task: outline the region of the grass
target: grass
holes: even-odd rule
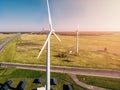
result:
[[[74,36],[60,36],[61,40],[61,42],[59,42],[53,35],[51,38],[51,64],[53,65],[66,66],[79,67],[83,67],[105,69],[115,69],[120,70],[120,55],[119,51],[120,47],[119,48],[120,42],[120,33],[115,33],[110,35],[94,36],[80,36],[79,39],[79,52],[78,56],[76,55],[75,50],[76,45],[75,43],[76,37]],[[38,52],[39,52],[43,45],[45,41],[46,37],[46,35],[28,34],[22,34],[21,37],[22,38],[18,40],[17,38],[10,43],[3,51],[4,52],[0,53],[0,61],[8,62],[21,63],[39,64],[43,65],[47,62],[45,62],[46,55],[46,51],[43,52],[39,59],[37,59]],[[73,51],[72,54],[69,54],[69,51]],[[104,48],[107,48],[107,51],[104,51]]]
[[[108,78],[101,77],[91,76],[79,75],[81,76],[77,76],[79,80],[87,84],[101,87],[106,88],[112,90],[120,90],[120,79]]]
[[[0,44],[3,42],[13,34],[0,34]]]
[[[23,69],[9,68],[0,68],[0,83],[2,84],[7,80],[12,80],[13,82],[11,86],[14,88],[16,87],[18,83],[22,80],[26,80],[27,82],[27,86],[26,84],[25,90],[29,90],[36,89],[38,87],[45,86],[45,72],[40,71],[28,70]],[[51,88],[55,88],[57,90],[62,90],[63,83],[64,84],[71,84],[73,86],[74,90],[84,90],[84,89],[76,85],[72,79],[66,74],[55,73],[51,73],[51,77],[55,77],[58,81],[58,85],[57,86],[51,85]],[[41,84],[34,84],[33,81],[35,78],[42,78],[43,83]]]
[[[15,39],[10,43],[9,44],[3,51],[4,52],[0,53],[0,59],[6,61],[4,62],[9,62],[13,60],[14,60],[14,58],[16,51],[16,46],[17,38]]]

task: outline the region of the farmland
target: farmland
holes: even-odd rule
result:
[[[0,44],[3,42],[13,34],[0,34]]]
[[[89,68],[109,69],[115,69],[120,70],[120,51],[119,53],[120,45],[120,33],[111,33],[113,34],[94,35],[80,35],[79,38],[79,53],[77,56],[75,51],[76,47],[76,38],[73,34],[73,36],[67,35],[68,36],[60,35],[58,36],[61,38],[61,42],[59,42],[52,34],[51,41],[51,64],[54,65],[63,66],[67,66]],[[44,51],[38,60],[37,57],[38,53],[42,47],[43,43],[44,44],[46,37],[46,35],[42,34],[22,34],[21,37],[16,38],[4,49],[2,53],[0,53],[0,61],[7,62],[22,63],[39,64],[43,65],[47,62],[45,62],[46,54],[45,49]],[[69,54],[70,51],[72,51],[73,52]]]

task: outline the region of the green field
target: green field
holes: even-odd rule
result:
[[[23,69],[9,68],[0,68],[0,84],[4,84],[4,82],[8,80],[12,80],[13,82],[11,86],[11,87],[16,88],[19,82],[23,80],[26,80],[27,84],[26,85],[25,90],[34,90],[38,87],[45,86],[45,79],[46,77],[45,72],[39,71],[27,70]],[[51,77],[55,77],[58,81],[58,85],[57,86],[53,85],[51,85],[51,88],[54,88],[56,90],[62,90],[63,84],[68,84],[72,85],[74,90],[84,90],[84,89],[76,85],[72,79],[66,74],[55,73],[51,73]],[[33,83],[33,80],[36,78],[42,78],[42,84],[37,84]]]
[[[120,90],[120,79],[109,78],[99,77],[93,76],[89,76],[79,75],[81,76],[77,76],[79,80],[87,84],[101,87],[106,88],[112,90]]]
[[[79,52],[78,57],[75,52],[76,42],[76,37],[74,36],[65,36],[59,35],[60,39],[61,37],[61,42],[59,42],[53,35],[51,38],[51,64],[53,65],[66,66],[91,68],[110,69],[115,69],[120,70],[120,51],[119,53],[120,47],[120,33],[114,33],[109,35],[87,36],[79,36]],[[22,34],[21,37],[15,39],[4,49],[2,53],[0,53],[0,62],[8,62],[21,63],[40,64],[44,65],[46,60],[46,51],[43,52],[39,59],[37,59],[38,52],[39,52],[42,47],[43,43],[44,44],[46,37],[46,35],[36,34]],[[69,51],[72,51],[72,54],[69,54]],[[106,48],[108,50],[103,50]]]
[[[5,40],[11,36],[13,35],[11,34],[0,34],[0,44],[5,41]]]

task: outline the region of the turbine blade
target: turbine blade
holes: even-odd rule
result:
[[[43,51],[48,41],[49,40],[52,33],[52,32],[51,30],[42,48],[37,57],[37,60],[39,58]]]
[[[49,1],[47,0],[47,4],[48,12],[48,16],[50,29],[51,31],[53,26],[52,23],[52,22],[50,10]]]
[[[55,32],[53,32],[54,35],[58,40],[59,41],[61,42],[61,39],[57,36]]]

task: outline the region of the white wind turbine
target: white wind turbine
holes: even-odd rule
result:
[[[78,28],[76,32],[76,53],[78,56],[78,38],[79,30],[78,32],[79,28],[79,24],[78,27]]]
[[[52,34],[55,35],[56,38],[60,41],[61,41],[59,37],[56,35],[54,31],[55,31],[53,28],[51,16],[49,4],[49,1],[47,0],[47,7],[48,11],[49,25],[50,31],[44,44],[42,48],[37,57],[38,58],[39,58],[45,47],[47,44],[47,46],[46,50],[47,48],[46,52],[47,50],[46,57],[46,90],[50,90],[50,38]]]

